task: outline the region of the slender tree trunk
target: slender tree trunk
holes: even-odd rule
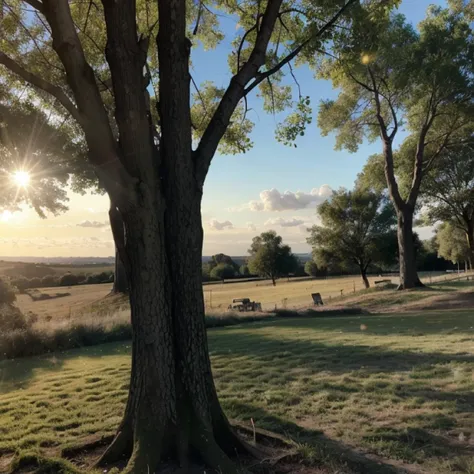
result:
[[[125,229],[122,217],[116,206],[111,202],[109,213],[109,220],[116,247],[115,256],[115,267],[113,293],[127,293],[128,289],[128,279],[125,267],[123,263],[119,248],[125,246]]]
[[[272,278],[272,285],[275,286],[276,286],[276,280],[274,276],[272,274],[271,280]]]
[[[359,263],[358,266],[359,264],[360,271],[364,285],[366,289],[370,288],[370,283],[367,277],[367,267],[363,264]]]
[[[469,259],[468,257],[470,269],[472,270],[472,262],[474,262],[474,223],[470,222],[469,221],[468,227],[468,231],[466,234],[468,244],[469,252]]]
[[[113,293],[128,293],[128,281],[126,272],[125,267],[122,261],[119,253],[116,248],[115,261],[115,269],[114,278]]]
[[[416,268],[416,252],[414,243],[413,224],[413,210],[405,208],[397,211],[398,220],[397,221],[398,226],[397,230],[399,251],[400,279],[399,289],[409,289],[423,286],[418,276]]]

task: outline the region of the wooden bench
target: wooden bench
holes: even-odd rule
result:
[[[390,279],[382,279],[384,280],[380,280],[374,281],[375,286],[390,284],[392,283],[392,280]]]
[[[314,305],[318,306],[319,305],[323,305],[323,303],[322,298],[320,293],[315,293],[311,294],[313,301]]]

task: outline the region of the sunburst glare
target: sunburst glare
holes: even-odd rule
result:
[[[30,175],[27,171],[19,170],[15,172],[14,172],[12,176],[14,181],[17,186],[22,187],[27,187],[29,184],[31,179]]]

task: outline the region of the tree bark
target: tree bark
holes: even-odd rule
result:
[[[101,459],[103,465],[123,457],[129,457],[126,473],[141,474],[159,469],[163,460],[172,460],[172,464],[186,469],[191,461],[191,454],[199,453],[199,461],[211,468],[230,474],[239,472],[228,456],[246,449],[245,445],[233,432],[219,404],[212,376],[206,335],[201,268],[202,241],[203,237],[200,208],[201,194],[188,174],[189,190],[164,204],[144,187],[141,191],[143,202],[135,209],[123,214],[127,238],[125,250],[130,266],[130,296],[133,332],[132,370],[129,397],[124,418],[115,440]]]
[[[120,294],[126,294],[128,291],[128,281],[126,272],[125,267],[121,259],[119,251],[116,248],[115,257],[115,265],[114,278],[113,293]]]
[[[472,270],[472,262],[474,262],[474,223],[470,221],[467,224],[467,230],[466,235],[468,244],[469,252],[469,259],[468,257],[470,269]]]
[[[123,260],[123,253],[125,242],[125,231],[123,219],[119,211],[112,201],[111,202],[109,213],[109,219],[115,244],[115,262],[114,283],[112,292],[117,294],[120,293],[128,293],[128,278],[125,266]]]
[[[361,263],[357,264],[359,265],[361,275],[365,288],[368,289],[370,288],[370,283],[367,277],[367,267],[365,264]]]
[[[399,289],[409,289],[423,286],[418,276],[416,268],[416,254],[414,242],[413,225],[413,210],[405,206],[402,210],[397,210],[397,229],[399,252],[400,280]]]

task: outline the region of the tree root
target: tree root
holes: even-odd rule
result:
[[[115,437],[104,453],[102,455],[95,463],[95,467],[103,467],[126,459],[131,456],[133,449],[133,434],[131,428],[125,425],[120,428]]]
[[[218,472],[229,474],[243,474],[249,472],[238,467],[223,451],[215,440],[213,433],[203,430],[198,433],[193,433],[191,440],[192,445],[200,454],[207,467],[214,469]]]

